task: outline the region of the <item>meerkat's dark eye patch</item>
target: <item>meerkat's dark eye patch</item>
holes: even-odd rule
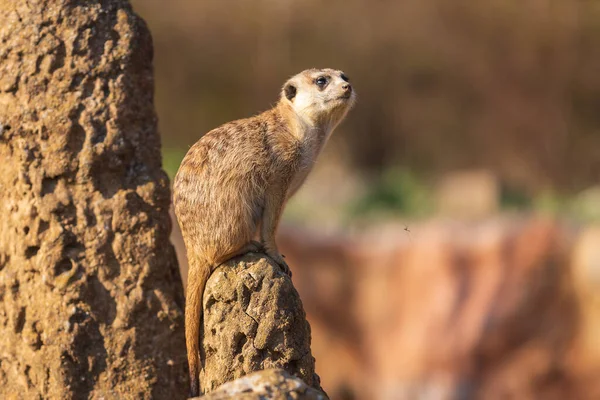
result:
[[[284,89],[284,92],[287,99],[291,101],[296,95],[297,91],[296,87],[292,84],[287,84]]]
[[[341,75],[341,79],[345,81],[345,82],[349,82],[350,80],[343,72]]]
[[[319,76],[319,77],[315,79],[315,84],[321,89],[322,89],[327,85],[328,81],[328,77],[324,76]]]

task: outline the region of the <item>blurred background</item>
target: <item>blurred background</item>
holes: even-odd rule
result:
[[[155,44],[156,99],[166,170],[172,178],[187,149],[206,132],[230,120],[246,117],[267,109],[277,101],[281,86],[288,77],[311,66],[343,69],[358,92],[358,103],[331,139],[308,182],[287,208],[279,241],[290,263],[313,330],[313,351],[323,386],[332,399],[600,399],[600,94],[600,2],[567,0],[423,0],[410,2],[341,0],[227,0],[184,1],[132,0],[134,7],[150,26]],[[187,267],[176,223],[173,235],[184,275]]]

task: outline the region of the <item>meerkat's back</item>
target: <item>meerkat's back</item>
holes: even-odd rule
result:
[[[235,250],[252,239],[249,232],[255,230],[258,217],[256,210],[263,190],[266,185],[264,176],[266,155],[261,147],[258,132],[243,129],[244,124],[233,122],[211,131],[189,149],[181,165],[174,182],[174,207],[185,237],[190,243],[185,245],[195,250],[208,262],[216,262],[218,257]]]

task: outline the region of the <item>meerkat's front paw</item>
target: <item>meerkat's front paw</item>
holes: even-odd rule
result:
[[[292,277],[292,273],[291,270],[287,264],[284,259],[284,256],[278,253],[267,253],[269,256],[271,258],[279,265],[283,272],[287,274],[290,277]]]

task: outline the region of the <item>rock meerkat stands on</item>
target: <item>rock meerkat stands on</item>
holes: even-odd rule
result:
[[[321,392],[320,378],[315,372],[315,360],[311,351],[311,329],[306,317],[300,297],[288,275],[269,257],[260,253],[249,253],[230,260],[215,269],[206,283],[203,298],[200,351],[202,363],[199,377],[204,393],[213,393],[220,386],[253,372],[273,368],[280,368],[300,379],[307,385]]]
[[[174,203],[176,215],[181,228],[188,256],[189,270],[186,299],[186,340],[191,383],[191,396],[198,396],[200,389],[199,331],[204,287],[211,273],[218,265],[231,258],[250,251],[264,250],[286,273],[291,274],[275,243],[275,233],[286,202],[302,185],[331,133],[342,120],[355,101],[355,94],[344,72],[331,69],[308,69],[294,76],[284,84],[279,102],[271,109],[253,117],[230,122],[209,132],[192,146],[184,158],[174,181]],[[253,241],[258,235],[260,242]]]

